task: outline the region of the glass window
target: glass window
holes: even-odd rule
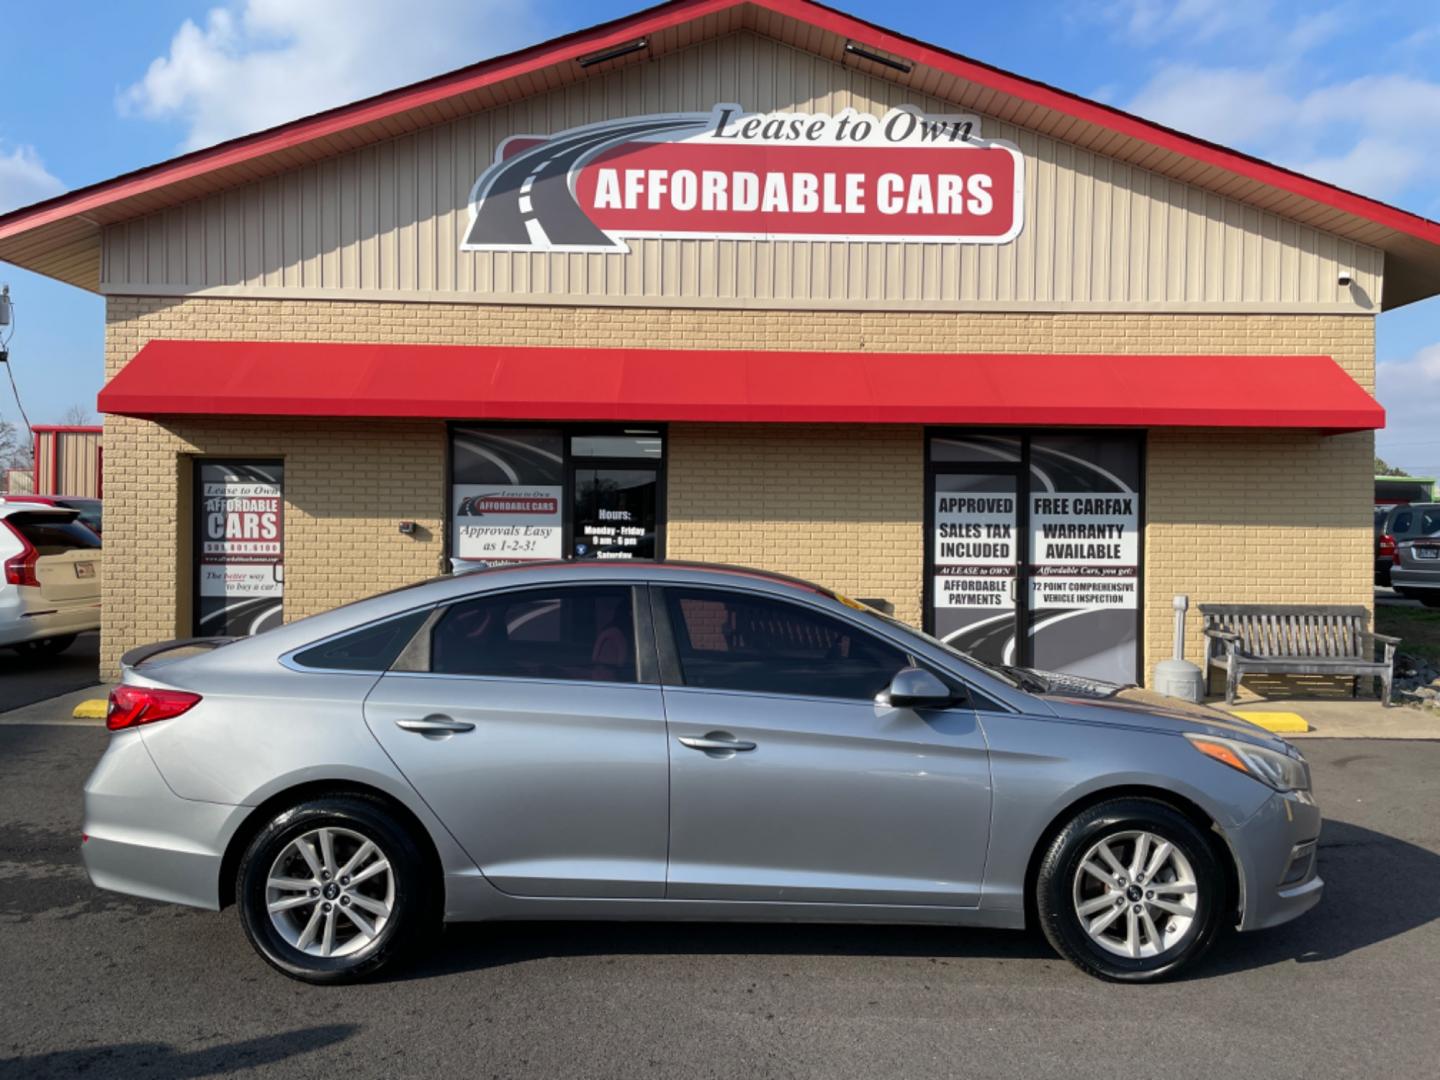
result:
[[[1428,509],[1423,511],[1421,515],[1420,534],[1428,537],[1440,534],[1440,509]]]
[[[577,435],[571,438],[571,454],[577,457],[630,458],[658,460],[662,453],[662,439],[659,431],[645,430],[628,430],[620,434],[595,434]]]
[[[102,505],[99,500],[89,499],[56,499],[57,505],[72,509],[78,510],[80,514],[80,521],[99,535],[102,531]]]
[[[930,441],[930,459],[935,462],[957,462],[989,465],[1006,464],[1018,464],[1021,460],[1021,443],[1018,437],[975,433],[933,437]]]
[[[431,638],[431,671],[441,674],[616,682],[636,682],[635,645],[631,591],[627,586],[589,586],[515,591],[481,597],[452,605],[434,626]]]
[[[794,604],[746,594],[713,590],[665,589],[665,593],[682,676],[687,686],[752,692],[871,700],[909,661],[905,653],[844,622]]]
[[[1403,535],[1409,532],[1413,522],[1413,513],[1409,510],[1404,510],[1396,513],[1393,519],[1391,529],[1392,535]]]
[[[92,549],[101,547],[101,541],[95,533],[81,523],[71,512],[51,513],[36,511],[11,514],[4,520],[37,550],[39,556],[55,555],[76,549]]]
[[[389,668],[429,613],[427,608],[362,628],[294,655],[293,662],[300,666],[318,669],[373,672],[383,672]]]

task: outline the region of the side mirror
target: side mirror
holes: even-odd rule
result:
[[[955,696],[949,687],[931,672],[915,667],[907,667],[897,673],[888,687],[877,695],[875,700],[878,705],[899,708],[940,708],[952,704]]]

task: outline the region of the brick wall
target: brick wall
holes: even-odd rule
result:
[[[107,374],[112,374],[152,338],[554,345],[643,343],[650,347],[905,351],[1331,354],[1363,387],[1374,388],[1373,321],[1364,317],[790,312],[118,297],[107,308]],[[442,545],[444,425],[439,422],[189,420],[169,425],[106,418],[107,572],[102,661],[108,673],[122,649],[188,628],[188,508],[179,501],[191,454],[285,457],[288,619],[438,571]],[[1157,430],[1148,439],[1146,669],[1169,652],[1171,594],[1185,591],[1195,601],[1369,602],[1371,436]],[[853,595],[888,598],[902,618],[919,619],[922,594],[923,439],[920,429],[678,424],[671,426],[667,537],[670,556],[746,563],[819,579]],[[414,538],[397,533],[399,519],[417,519],[423,528]],[[1191,631],[1191,653],[1198,658],[1199,634]]]

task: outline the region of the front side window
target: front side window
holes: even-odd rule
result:
[[[715,590],[666,588],[666,601],[683,681],[690,687],[778,694],[872,700],[909,661],[904,652],[840,620],[792,603],[747,594]]]
[[[588,586],[514,591],[485,596],[454,604],[439,618],[430,634],[430,671],[439,674],[613,682],[637,682],[632,596],[628,586]]]

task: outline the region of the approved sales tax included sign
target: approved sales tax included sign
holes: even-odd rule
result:
[[[980,138],[978,118],[970,115],[930,115],[905,106],[878,117],[848,109],[836,115],[793,113],[746,114],[737,104],[719,104],[709,113],[658,114],[607,121],[546,136],[515,136],[500,144],[495,163],[478,179],[470,198],[470,222],[461,248],[472,250],[625,251],[628,237],[838,240],[1004,243],[1022,230],[1024,157],[1012,143]]]

